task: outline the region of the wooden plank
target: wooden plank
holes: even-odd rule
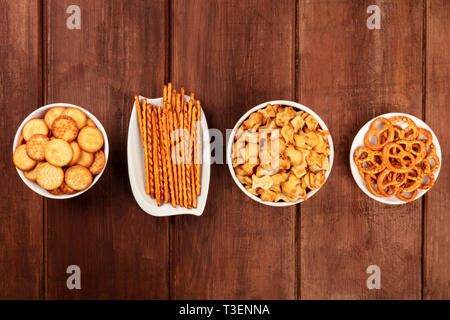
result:
[[[422,40],[423,14],[422,5],[418,3],[413,6],[410,1],[317,1],[299,0],[299,73],[298,90],[299,100],[317,112],[327,124],[332,134],[336,153],[333,171],[324,187],[315,197],[303,205],[299,230],[300,270],[300,295],[302,299],[416,299],[421,297],[421,239],[422,199],[402,206],[389,206],[381,204],[365,196],[355,183],[349,169],[349,150],[354,137],[362,125],[378,114],[397,111],[422,117]],[[366,286],[366,268],[373,264],[381,267],[381,290],[368,290]],[[381,10],[381,30],[369,30],[366,25],[368,5],[377,4]]]
[[[293,1],[247,0],[220,1],[198,0],[181,0],[173,2],[172,13],[172,79],[175,85],[194,91],[201,100],[210,128],[216,128],[225,134],[225,129],[232,128],[237,120],[250,108],[265,101],[294,98],[294,18],[295,6]],[[176,299],[248,299],[269,298],[279,299],[295,297],[295,207],[284,209],[259,205],[242,193],[234,183],[226,165],[212,165],[209,199],[202,217],[184,216],[175,218],[173,230],[173,279],[171,287],[172,297]]]
[[[83,106],[97,116],[107,130],[110,146],[109,165],[97,185],[80,197],[67,201],[49,201],[47,218],[48,298],[156,298],[168,298],[168,272],[169,256],[168,219],[156,219],[141,211],[134,200],[128,180],[126,151],[128,124],[134,93],[140,93],[150,97],[161,96],[165,76],[167,51],[166,42],[166,24],[167,4],[165,0],[152,1],[136,0],[130,1],[84,0],[76,1],[82,12],[81,30],[67,30],[66,25],[66,8],[74,2],[66,0],[48,0],[46,10],[48,24],[47,103],[58,102],[67,102]],[[67,290],[66,285],[66,267],[73,264],[80,266],[82,274],[81,290]]]
[[[450,185],[450,173],[447,166],[450,160],[448,150],[450,150],[450,139],[448,127],[450,120],[450,112],[448,104],[450,100],[450,58],[449,54],[450,48],[450,1],[427,1],[427,14],[426,65],[426,121],[436,133],[442,150],[442,168],[435,186],[426,196],[424,218],[424,287],[423,291],[425,299],[450,299],[450,200],[448,196],[448,192]]]
[[[2,103],[2,113],[0,129],[1,144],[0,165],[3,181],[7,182],[7,186],[0,189],[0,299],[37,299],[42,297],[43,289],[43,203],[42,198],[27,187],[21,180],[12,163],[12,145],[17,129],[26,116],[41,105],[41,36],[40,1],[0,1],[0,9],[2,22],[0,26],[0,87],[0,99]]]

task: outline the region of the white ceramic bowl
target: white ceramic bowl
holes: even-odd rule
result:
[[[81,110],[85,113],[87,117],[91,119],[102,133],[104,138],[104,145],[103,149],[106,159],[105,165],[103,169],[94,179],[90,186],[84,190],[78,192],[74,194],[54,195],[42,188],[35,182],[29,180],[23,175],[22,171],[16,168],[19,175],[25,184],[31,189],[42,196],[49,198],[56,199],[66,199],[76,197],[80,195],[90,189],[100,178],[107,165],[109,153],[109,144],[106,132],[100,122],[95,116],[85,109],[75,105],[64,103],[56,103],[47,105],[33,111],[21,124],[17,131],[14,139],[13,148],[13,153],[18,146],[19,142],[22,132],[23,127],[29,120],[38,118],[43,119],[47,111],[52,108],[58,106],[67,108],[70,107],[76,108]]]
[[[364,180],[359,173],[358,168],[354,161],[353,156],[356,149],[365,145],[364,140],[364,136],[368,131],[371,123],[376,119],[382,117],[389,119],[395,116],[405,116],[413,120],[418,127],[426,129],[431,132],[433,138],[433,142],[436,148],[436,152],[442,167],[442,160],[441,149],[437,137],[431,128],[424,122],[420,119],[411,115],[403,113],[387,113],[374,118],[365,124],[358,132],[353,141],[350,151],[350,165],[352,174],[355,181],[361,190],[367,195],[373,199],[382,203],[395,205],[409,203],[401,200],[394,196],[392,197],[377,197],[370,192],[367,187]],[[424,190],[419,189],[415,200],[416,200],[423,196],[430,189]],[[439,168],[434,175],[436,181],[441,168]]]
[[[180,206],[173,208],[171,204],[166,203],[158,206],[155,199],[146,194],[145,187],[145,168],[143,147],[137,117],[136,105],[134,104],[130,119],[129,126],[127,148],[128,171],[130,183],[133,195],[136,201],[143,211],[151,215],[159,217],[186,214],[190,214],[200,216],[203,212],[205,207],[208,194],[210,177],[210,165],[211,161],[210,152],[210,138],[205,114],[202,109],[201,122],[202,138],[203,142],[201,178],[201,192],[197,199],[197,208],[188,209]],[[147,99],[147,103],[161,108],[163,103],[163,98],[149,99],[144,97],[139,97],[141,101]],[[189,97],[185,96],[186,101],[189,101]]]
[[[276,207],[283,207],[295,205],[306,200],[300,199],[294,202],[267,202],[263,201],[258,197],[248,192],[237,178],[233,168],[231,156],[235,135],[242,122],[246,120],[251,114],[260,109],[265,108],[268,104],[274,105],[291,106],[295,109],[307,112],[316,119],[322,130],[329,130],[324,122],[317,114],[307,107],[301,104],[294,102],[282,100],[276,100],[274,101],[265,102],[251,109],[241,117],[232,130],[227,146],[226,154],[228,167],[234,181],[237,185],[247,196],[256,201],[265,205]],[[325,176],[326,181],[332,169],[334,157],[334,149],[331,134],[328,137],[328,141],[330,150],[329,161],[330,170],[326,171]],[[308,200],[321,189],[320,188],[311,191],[307,193]]]

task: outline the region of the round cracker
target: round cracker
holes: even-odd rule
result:
[[[86,189],[92,183],[93,179],[91,172],[85,167],[80,165],[76,165],[67,169],[65,173],[65,177],[64,181],[69,187],[76,191],[80,191]]]
[[[87,120],[87,124],[85,125],[92,127],[97,127],[93,120],[89,118]]]
[[[58,167],[62,167],[67,165],[71,162],[73,154],[72,148],[70,144],[64,140],[60,139],[55,139],[50,141],[47,145],[45,149],[45,157],[46,161],[53,165]]]
[[[49,190],[49,194],[50,193],[54,195],[63,195],[64,193],[61,188],[60,186],[59,188],[58,188],[54,190]]]
[[[73,118],[77,123],[79,129],[84,128],[82,127],[86,126],[87,121],[87,117],[83,111],[77,108],[75,108],[71,107],[64,110],[62,114]]]
[[[70,143],[70,145],[72,148],[73,153],[72,158],[72,159],[69,164],[69,166],[75,165],[79,160],[81,155],[81,150],[77,142],[74,141]]]
[[[31,170],[27,171],[23,171],[23,175],[29,180],[32,181],[36,181],[37,174],[37,170],[43,163],[44,162],[40,162]]]
[[[103,169],[105,165],[106,161],[106,158],[104,153],[101,149],[100,151],[96,152],[94,156],[94,160],[92,164],[89,168],[90,172],[94,175],[96,175],[100,173]]]
[[[43,161],[45,158],[45,148],[48,143],[51,140],[45,135],[39,134],[35,134],[27,141],[26,146],[26,151],[28,156],[32,159],[36,161]]]
[[[37,174],[36,181],[38,185],[47,190],[54,190],[60,187],[64,180],[64,172],[62,168],[54,166],[49,163],[42,163],[37,170]]]
[[[26,142],[27,141],[34,135],[37,134],[41,134],[47,136],[49,131],[49,130],[44,120],[40,119],[32,119],[25,124],[22,131],[23,136]]]
[[[52,133],[54,137],[65,140],[65,141],[70,142],[75,140],[77,136],[78,132],[78,126],[76,122],[73,118],[70,117],[65,115],[61,115],[54,120],[52,126]]]
[[[30,158],[27,154],[26,149],[26,145],[23,144],[16,148],[16,149],[13,154],[13,162],[15,166],[19,169],[24,171],[28,171],[32,169],[36,166],[36,161]]]
[[[64,181],[62,185],[61,185],[59,189],[65,194],[73,194],[77,192],[78,191],[76,191],[68,186]]]
[[[77,140],[80,147],[82,149],[88,152],[94,153],[100,150],[103,146],[104,140],[103,136],[101,132],[98,128],[90,127],[85,127],[80,130],[80,131],[78,135],[78,139]]]
[[[83,150],[81,150],[80,158],[79,159],[77,163],[79,165],[85,166],[85,167],[89,168],[92,164],[94,160],[94,154],[92,153],[87,152]]]
[[[52,125],[55,119],[59,117],[65,109],[64,107],[55,107],[50,109],[45,113],[44,120],[48,127],[48,128],[52,128]]]

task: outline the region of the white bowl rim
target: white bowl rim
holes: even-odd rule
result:
[[[425,195],[431,189],[421,190],[413,201],[409,202],[405,202],[395,197],[377,197],[370,192],[367,188],[365,184],[360,181],[360,176],[355,163],[354,164],[353,155],[354,150],[358,147],[360,147],[355,145],[360,141],[356,141],[356,138],[365,130],[367,131],[368,127],[374,120],[381,117],[388,118],[396,116],[403,116],[411,118],[418,126],[423,127],[431,132],[433,138],[433,142],[436,148],[436,153],[438,157],[441,164],[440,166],[434,175],[435,177],[435,182],[436,182],[440,171],[442,166],[442,157],[440,145],[436,135],[429,125],[420,119],[412,115],[406,113],[394,112],[379,115],[373,118],[364,124],[357,133],[354,138],[352,144],[350,148],[350,153],[349,157],[350,167],[354,181],[363,192],[371,198],[379,202],[390,205],[398,205],[407,204],[415,201]]]
[[[305,200],[301,198],[294,202],[266,202],[248,192],[239,181],[236,176],[232,165],[231,154],[235,134],[240,125],[254,112],[265,107],[270,104],[273,105],[277,105],[291,106],[299,110],[307,112],[315,118],[319,124],[322,130],[330,131],[329,130],[325,123],[315,112],[305,105],[296,102],[285,100],[274,100],[272,101],[264,102],[250,109],[238,120],[229,137],[226,152],[226,158],[229,170],[234,181],[245,194],[252,199],[264,205],[276,207],[286,207],[295,205],[304,202]],[[325,172],[325,184],[332,170],[334,158],[334,149],[331,132],[328,136],[328,141],[330,149],[329,162],[330,169]],[[321,188],[313,190],[307,193],[308,200],[322,188],[323,184]]]
[[[78,192],[74,194],[54,195],[39,186],[36,182],[28,180],[23,174],[21,170],[17,168],[16,169],[23,182],[33,191],[44,197],[54,199],[67,199],[76,197],[82,194],[87,191],[99,180],[103,173],[106,167],[108,162],[109,152],[109,143],[107,135],[105,129],[101,123],[92,113],[85,109],[79,106],[73,104],[65,103],[54,103],[46,105],[36,109],[27,116],[23,121],[19,127],[16,133],[13,144],[13,154],[17,147],[22,133],[23,126],[30,120],[39,118],[43,120],[43,116],[39,116],[40,113],[59,106],[67,108],[72,107],[82,110],[86,114],[88,118],[92,120],[100,131],[102,132],[104,139],[104,145],[103,150],[105,154],[105,165],[103,169],[94,179],[90,186],[84,190]]]

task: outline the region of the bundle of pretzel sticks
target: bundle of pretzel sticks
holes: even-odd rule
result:
[[[135,99],[139,125],[144,152],[145,162],[145,185],[146,193],[156,200],[158,207],[165,203],[171,203],[173,207],[181,206],[189,209],[197,207],[197,197],[201,193],[201,129],[200,125],[201,115],[201,101],[195,98],[194,93],[190,93],[189,101],[185,101],[185,91],[183,87],[178,93],[170,83],[163,88],[163,106],[159,107],[148,104],[146,98],[141,102],[136,94]]]

